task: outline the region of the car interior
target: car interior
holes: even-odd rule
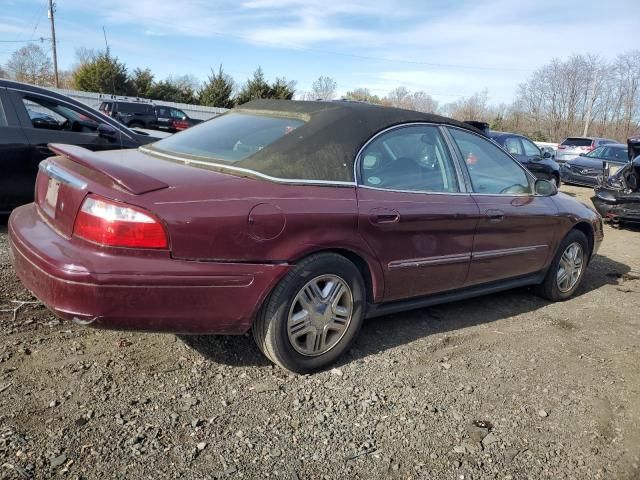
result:
[[[54,130],[68,131],[79,133],[96,133],[99,124],[88,116],[60,103],[35,97],[24,97],[23,102],[30,116],[33,127]]]

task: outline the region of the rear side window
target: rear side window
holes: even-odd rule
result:
[[[238,113],[233,112],[223,115],[177,134],[166,138],[154,144],[155,149],[176,154],[184,154],[198,157],[211,164],[224,164],[242,166],[240,161],[248,159],[301,126],[304,122],[297,119]],[[252,166],[258,171],[262,171],[260,167]],[[270,161],[277,161],[277,156]]]
[[[519,139],[516,137],[507,137],[504,142],[504,146],[506,151],[513,155],[524,155]]]
[[[575,137],[570,137],[563,141],[561,145],[566,146],[588,147],[592,145],[592,140],[587,138]]]
[[[151,105],[146,104],[126,103],[118,103],[118,112],[123,113],[147,113],[151,110]]]
[[[0,126],[6,126],[8,125],[1,98],[0,99]]]
[[[459,192],[459,187],[453,162],[437,127],[424,125],[401,127],[380,135],[367,146],[360,155],[360,184],[371,187],[392,190],[424,192]]]

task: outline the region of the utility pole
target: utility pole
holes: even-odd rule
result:
[[[48,0],[49,4],[48,16],[50,20],[51,25],[52,43],[52,49],[53,57],[54,71],[55,87],[58,88],[59,86],[59,79],[57,61],[56,41],[55,30],[54,14],[55,10],[55,4],[54,0]]]

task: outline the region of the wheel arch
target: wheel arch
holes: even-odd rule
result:
[[[586,236],[589,243],[589,253],[588,258],[591,259],[592,254],[594,246],[594,232],[592,226],[588,222],[584,221],[580,221],[573,226],[572,230],[577,230],[582,232]]]
[[[384,281],[382,272],[379,266],[374,259],[367,259],[365,255],[348,248],[340,247],[331,247],[307,252],[294,259],[292,263],[297,263],[312,255],[324,253],[334,253],[343,256],[357,267],[361,274],[365,283],[368,303],[376,303],[381,301],[384,291]]]

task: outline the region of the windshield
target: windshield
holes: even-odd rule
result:
[[[591,157],[602,158],[604,157],[604,151],[606,147],[599,147],[584,155],[587,157]]]
[[[232,112],[196,126],[155,143],[153,148],[167,153],[191,155],[214,164],[227,164],[232,165],[241,160],[247,159],[296,129],[305,123],[302,120]]]
[[[621,147],[601,146],[592,151],[584,156],[594,158],[599,158],[621,162],[625,162],[628,161],[628,157],[627,148]]]

